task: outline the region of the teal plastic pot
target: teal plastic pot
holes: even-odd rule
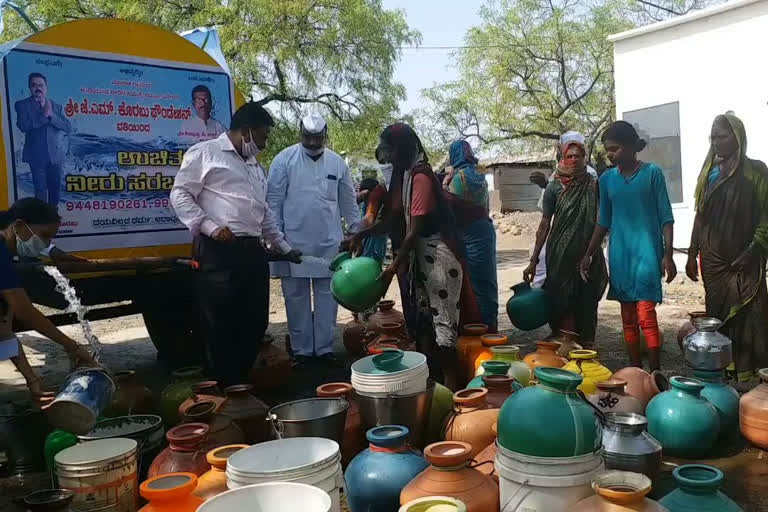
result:
[[[719,490],[724,478],[724,473],[715,467],[704,465],[693,464],[679,466],[673,470],[673,475],[679,487],[662,498],[659,503],[671,512],[743,512],[743,509]]]
[[[493,360],[482,362],[482,367],[484,370],[483,374],[476,377],[471,380],[466,387],[469,388],[475,388],[484,387],[484,384],[482,380],[483,375],[507,375],[510,368],[510,364],[506,362]]]
[[[540,457],[572,457],[592,453],[600,449],[602,438],[602,428],[594,410],[576,390],[583,380],[581,376],[561,369],[548,367],[540,367],[533,371],[539,384],[524,388],[514,393],[504,402],[499,415],[497,427],[499,444],[508,450],[522,454]]]
[[[349,252],[342,252],[331,262],[330,269],[334,272],[331,282],[331,291],[334,298],[340,305],[354,312],[359,312],[374,306],[383,296],[386,292],[386,288],[383,282],[377,279],[382,270],[379,262],[372,258],[362,256],[353,258]]]
[[[739,432],[739,394],[734,388],[727,384],[723,372],[719,371],[694,370],[692,374],[704,384],[704,388],[701,392],[701,396],[711,403],[717,411],[720,419],[720,439],[727,438]]]
[[[508,301],[506,305],[507,313],[513,325],[518,328],[525,331],[536,329],[548,323],[551,317],[551,301],[548,295],[544,290],[537,288],[531,288],[528,283],[523,282],[512,287],[514,294]]]
[[[705,385],[700,380],[677,376],[670,379],[670,389],[655,396],[649,403],[646,409],[646,416],[648,420],[648,433],[662,444],[664,454],[687,458],[696,458],[706,456],[713,446],[720,432],[720,420],[716,408],[700,395]]]

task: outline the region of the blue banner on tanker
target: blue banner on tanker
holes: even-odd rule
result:
[[[5,125],[9,130],[9,200],[34,196],[56,206],[63,219],[57,242],[64,250],[83,250],[170,244],[187,242],[190,236],[169,205],[169,193],[186,149],[197,142],[216,137],[228,128],[233,109],[233,88],[228,74],[217,67],[184,65],[174,62],[112,59],[83,52],[61,53],[62,48],[48,51],[22,44],[3,58]]]

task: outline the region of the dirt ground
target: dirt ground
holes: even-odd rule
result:
[[[550,331],[546,327],[526,333],[512,326],[503,308],[512,293],[509,287],[521,281],[522,270],[526,266],[539,215],[535,213],[517,213],[495,216],[498,238],[499,321],[501,331],[509,336],[511,343],[520,344],[523,354],[535,349],[534,343],[548,335]],[[137,315],[93,322],[93,330],[104,345],[103,364],[115,371],[129,369],[138,370],[152,387],[160,388],[166,381],[168,370],[157,363],[155,349],[149,338],[141,317]],[[684,372],[683,363],[675,342],[675,333],[689,311],[699,309],[703,301],[703,290],[700,284],[691,282],[680,274],[673,283],[666,286],[664,303],[658,307],[658,314],[665,340],[662,362],[663,368],[671,374]],[[54,390],[69,370],[68,360],[57,345],[34,333],[23,333],[20,337],[32,365],[41,375],[46,385]],[[623,345],[618,303],[604,300],[600,304],[597,343],[601,362],[613,370],[627,365]],[[287,333],[287,322],[279,281],[271,280],[270,333],[281,343]],[[25,390],[23,380],[9,361],[0,362],[0,402],[22,398]],[[338,322],[337,350],[343,354],[340,332],[342,326],[351,319],[351,313],[339,307]],[[61,329],[80,342],[85,342],[79,326],[66,326]],[[399,301],[398,285],[393,284],[386,297]],[[683,260],[677,264],[682,269]]]

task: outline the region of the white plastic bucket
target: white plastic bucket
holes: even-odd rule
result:
[[[328,512],[332,510],[332,501],[329,495],[316,487],[307,484],[288,482],[271,482],[242,487],[222,493],[210,499],[198,507],[196,512],[233,512],[237,511],[260,512],[294,511],[311,512]]]
[[[426,362],[417,367],[401,372],[390,374],[373,375],[356,373],[354,369],[352,370],[351,383],[354,389],[359,392],[372,394],[377,393],[384,393],[398,395],[407,395],[421,392],[426,389],[429,376],[429,369]]]
[[[97,510],[109,507],[112,512],[135,512],[138,503],[137,460],[137,443],[134,439],[118,438],[111,438],[79,444],[65,449],[55,455],[54,462],[54,471],[60,488],[68,489],[76,493],[71,506],[75,509],[81,511]]]
[[[343,476],[339,446],[336,442],[324,438],[300,437],[264,442],[236,452],[227,460],[227,485],[229,489],[236,489],[251,485],[272,482],[294,482],[314,486],[328,493],[332,501],[331,512],[340,512],[340,492]],[[278,510],[291,510],[286,507]]]
[[[596,476],[604,471],[604,466],[600,452],[574,457],[534,457],[510,451],[497,444],[497,455],[495,461],[496,472],[499,477],[501,505],[501,512],[567,512],[581,500],[594,494],[590,483]]]

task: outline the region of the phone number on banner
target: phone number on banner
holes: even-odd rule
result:
[[[86,210],[112,210],[135,209],[158,208],[166,208],[170,206],[169,198],[163,198],[161,199],[155,199],[147,200],[143,199],[125,200],[124,199],[116,200],[70,201],[65,202],[67,211]]]

